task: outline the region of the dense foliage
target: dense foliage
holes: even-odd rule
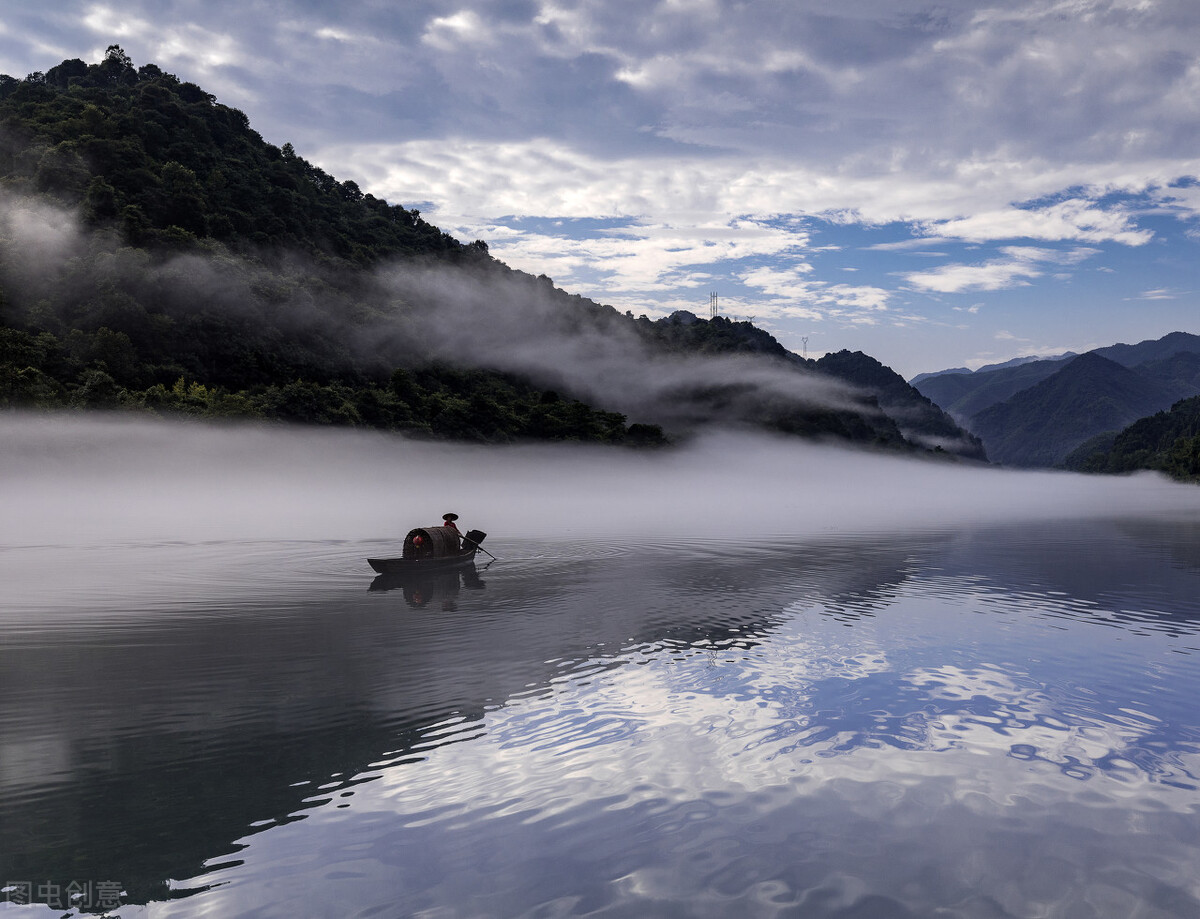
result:
[[[1200,482],[1200,395],[1176,402],[1170,409],[1138,420],[1114,436],[1107,437],[1108,443],[1088,445],[1069,457],[1065,465],[1082,471],[1105,473],[1124,473],[1140,470],[1158,470],[1183,481]]]
[[[483,242],[463,245],[410,211],[362,193],[353,182],[339,182],[285,147],[272,147],[250,128],[246,115],[151,64],[137,69],[115,45],[98,65],[71,60],[21,80],[0,76],[0,187],[19,209],[38,199],[75,209],[88,228],[52,266],[0,229],[0,406],[118,408],[217,417],[245,417],[373,427],[472,440],[563,439],[645,444],[665,442],[660,430],[590,406],[510,374],[436,366],[412,341],[364,342],[371,329],[401,325],[406,304],[387,301],[366,268],[396,257],[494,267]]]
[[[289,143],[280,148],[263,142],[242,111],[217,103],[213,96],[150,63],[137,69],[121,49],[113,45],[102,62],[90,66],[75,58],[21,80],[0,75],[0,175],[9,189],[42,192],[70,205],[82,204],[85,216],[95,226],[119,225],[129,243],[181,245],[197,237],[217,238],[236,250],[274,246],[365,264],[406,252],[471,257],[487,249],[480,244],[465,246],[420,218],[419,213],[363,194],[354,182],[340,182],[295,154]]]
[[[264,384],[241,390],[206,385],[182,375],[169,384],[155,383],[142,389],[128,382],[140,368],[125,362],[131,352],[127,336],[103,328],[91,336],[76,334],[64,343],[46,331],[37,335],[0,327],[0,405],[46,408],[127,409],[207,418],[256,418],[324,425],[364,426],[419,435],[489,442],[507,442],[524,439],[589,441],[644,446],[664,443],[660,427],[636,423],[626,427],[624,415],[600,410],[506,374],[433,365],[414,370],[396,369],[384,386],[370,381],[353,385],[339,381],[321,383],[301,380]],[[129,369],[124,386],[108,370]]]
[[[639,327],[646,338],[668,351],[693,353],[722,354],[734,353],[767,355],[811,367],[811,363],[786,350],[773,336],[749,322],[731,320],[719,315],[703,321],[689,311],[679,310],[668,317],[654,322],[643,319]]]

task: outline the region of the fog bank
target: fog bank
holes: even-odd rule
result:
[[[398,365],[412,369],[434,359],[455,367],[507,371],[641,422],[659,423],[673,430],[758,416],[766,405],[847,411],[878,419],[883,415],[861,390],[831,376],[759,354],[673,352],[612,309],[557,290],[549,278],[535,278],[491,262],[469,265],[400,260],[369,271],[317,262],[302,252],[264,253],[260,260],[236,254],[215,243],[172,255],[122,246],[114,236],[85,229],[75,212],[0,190],[0,274],[13,311],[36,327],[54,330],[110,328],[139,342],[151,315],[189,322],[197,313],[225,318],[268,350],[298,361],[297,376],[364,373],[368,379],[385,380]],[[938,443],[950,451],[961,446],[950,437]],[[204,384],[233,385],[218,379],[200,379]]]
[[[1127,515],[1193,516],[1200,512],[1200,490],[1150,474],[1126,478],[998,469],[859,451],[791,439],[715,432],[681,448],[643,452],[573,445],[489,447],[411,441],[385,434],[309,429],[209,425],[139,419],[8,413],[0,417],[0,547],[230,539],[391,539],[415,526],[432,524],[451,509],[495,539],[539,537],[629,537],[760,538],[857,534],[918,528]]]

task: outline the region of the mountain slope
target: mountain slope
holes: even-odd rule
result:
[[[918,374],[908,381],[910,385],[916,386],[920,382],[937,377],[947,375],[968,375],[973,372],[968,367],[958,367],[956,368],[948,368],[940,371],[926,372]]]
[[[546,277],[516,272],[491,257],[484,242],[462,243],[421,219],[419,213],[375,198],[305,162],[288,144],[275,148],[252,130],[244,114],[150,63],[138,68],[114,45],[98,65],[71,60],[24,80],[0,79],[0,406],[108,408],[368,426],[435,436],[491,441],[539,438],[661,443],[660,424],[681,435],[706,424],[741,424],[913,449],[868,389],[850,386],[790,353],[761,328],[720,319],[658,324],[560,290]]]
[[[943,409],[961,424],[969,425],[969,420],[982,411],[1007,399],[1062,370],[1065,359],[1027,361],[987,371],[963,374],[950,374],[927,379],[915,385],[916,389]]]
[[[1057,373],[1001,403],[992,406],[972,418],[972,429],[983,441],[993,462],[1020,466],[1052,466],[1058,464],[1074,449],[1088,439],[1106,431],[1120,429],[1137,419],[1170,405],[1172,400],[1160,384],[1095,353],[1088,353],[1075,358]]]
[[[1101,448],[1089,450],[1085,446],[1069,456],[1064,464],[1069,468],[1090,472],[1123,473],[1139,470],[1158,470],[1184,481],[1200,481],[1200,395],[1174,403],[1170,409],[1138,420],[1114,436],[1109,444]]]
[[[815,362],[818,370],[864,388],[875,394],[881,409],[894,420],[907,439],[933,449],[940,449],[974,459],[985,460],[986,454],[978,438],[965,432],[944,412],[894,371],[864,353],[845,350],[825,355]]]
[[[418,213],[363,194],[353,182],[341,182],[296,155],[289,144],[279,148],[265,142],[241,111],[217,103],[213,96],[149,63],[137,70],[119,47],[111,46],[103,62],[90,66],[77,59],[65,61],[38,78],[0,78],[0,167],[7,191],[37,192],[72,206],[80,205],[85,219],[93,226],[118,226],[129,243],[183,245],[198,237],[219,240],[238,252],[283,247],[317,256],[367,264],[400,254],[475,255],[474,251],[421,219]]]

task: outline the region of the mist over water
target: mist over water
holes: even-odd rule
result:
[[[413,441],[385,434],[244,425],[218,426],[137,419],[10,414],[0,417],[0,546],[69,546],[167,540],[308,539],[391,539],[453,510],[494,538],[567,536],[726,538],[813,537],[831,533],[858,534],[1003,522],[1090,519],[1134,513],[1185,517],[1200,510],[1200,490],[1152,475],[1118,478],[998,469],[742,433],[716,432],[674,449],[641,451],[573,445],[481,446]]]

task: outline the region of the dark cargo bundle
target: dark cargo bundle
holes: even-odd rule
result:
[[[434,527],[418,528],[411,530],[405,538],[403,545],[403,559],[429,558],[438,558],[455,555],[459,550],[459,533],[454,527]]]

